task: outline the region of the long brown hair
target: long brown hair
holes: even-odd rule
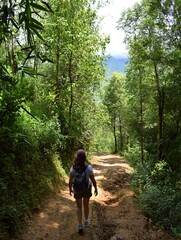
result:
[[[76,154],[76,157],[74,161],[73,166],[76,168],[84,168],[85,166],[86,158],[86,154],[84,150],[83,149],[79,149]]]

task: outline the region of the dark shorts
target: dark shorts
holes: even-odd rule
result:
[[[74,192],[74,198],[77,199],[86,198],[90,198],[92,195],[92,190],[91,192],[92,188],[91,185],[86,191],[80,192]]]

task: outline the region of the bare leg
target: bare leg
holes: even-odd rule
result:
[[[88,220],[89,214],[89,202],[90,198],[85,198],[83,199],[84,207],[84,216],[86,220]]]
[[[82,226],[82,199],[76,199],[77,211],[77,218],[80,226],[81,224]]]

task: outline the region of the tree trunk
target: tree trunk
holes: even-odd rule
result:
[[[71,50],[69,58],[68,76],[69,77],[70,87],[70,95],[69,112],[69,118],[68,123],[69,121],[69,127],[71,127],[72,121],[72,116],[73,100],[73,79],[72,66],[73,54],[72,50]],[[73,25],[74,17],[74,11],[73,2],[74,1],[70,0],[71,14],[71,19]],[[74,30],[72,26],[71,27],[71,31],[72,35],[71,39],[72,47],[74,44]]]
[[[113,126],[113,130],[114,138],[115,148],[114,153],[117,153],[118,151],[117,144],[116,131],[116,118],[114,115]]]
[[[69,112],[69,127],[71,127],[72,117],[73,100],[73,86],[72,71],[72,52],[71,52],[69,60],[69,68],[68,73],[70,84],[70,97]]]
[[[158,72],[156,63],[154,60],[154,65],[155,77],[157,89],[158,97],[158,131],[157,148],[157,161],[161,161],[163,158],[163,126],[163,121],[164,103],[164,93],[163,86],[161,89],[160,85]]]
[[[60,70],[60,50],[59,45],[60,37],[60,33],[58,33],[57,43],[56,56],[56,101],[59,105],[60,92],[61,90],[60,78],[59,74]]]
[[[122,152],[124,144],[123,137],[122,124],[121,117],[119,114],[119,127],[120,141],[120,149]]]
[[[140,91],[140,95],[139,93],[140,97],[140,132],[141,136],[140,137],[141,153],[141,162],[143,166],[144,160],[144,133],[143,118],[143,98],[142,83],[142,77],[141,70],[139,70],[140,74],[140,89],[139,87]]]

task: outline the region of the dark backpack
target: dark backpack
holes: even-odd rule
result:
[[[75,174],[74,173],[73,187],[76,192],[80,192],[84,191],[88,189],[88,183],[89,183],[86,176],[86,168],[89,166],[87,165],[83,168],[74,168]]]

